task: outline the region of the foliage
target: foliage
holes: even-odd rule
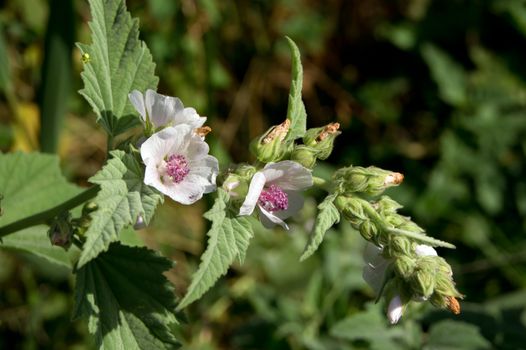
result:
[[[439,251],[452,263],[459,290],[468,296],[458,319],[420,307],[395,328],[386,327],[380,307],[364,304],[374,297],[361,279],[362,249],[359,235],[344,222],[330,229],[318,251],[300,265],[298,261],[311,233],[317,211],[312,201],[291,225],[292,234],[256,230],[242,267],[234,263],[229,273],[202,299],[185,310],[191,323],[181,327],[179,339],[190,349],[274,348],[279,349],[373,348],[373,339],[347,337],[341,325],[350,319],[373,319],[378,333],[406,348],[522,348],[524,341],[525,240],[526,189],[523,184],[525,139],[523,53],[515,49],[524,43],[524,9],[519,1],[456,2],[418,1],[399,3],[340,1],[320,5],[310,2],[277,0],[240,5],[232,2],[204,1],[195,3],[152,0],[144,2],[129,0],[128,6],[141,20],[141,37],[149,46],[162,76],[159,91],[177,96],[208,116],[216,138],[211,150],[223,164],[248,158],[247,142],[270,126],[283,121],[289,83],[289,53],[281,38],[288,34],[301,48],[304,66],[304,102],[309,112],[309,124],[320,125],[337,119],[348,137],[337,139],[335,151],[318,175],[325,178],[338,166],[374,164],[405,173],[404,185],[387,193],[405,206],[404,211],[431,234],[456,244],[456,252]],[[17,253],[0,251],[0,315],[2,342],[18,347],[63,349],[93,347],[83,323],[69,324],[71,286],[62,270],[48,260]],[[38,133],[38,111],[44,105],[36,99],[47,10],[46,1],[8,1],[1,11],[0,64],[0,150],[35,149],[30,140]],[[157,214],[151,228],[141,234],[145,241],[180,263],[166,275],[175,283],[177,295],[183,295],[205,245],[202,235],[208,228],[199,223],[206,204],[189,209],[169,204]],[[81,184],[102,166],[106,156],[105,137],[91,125],[88,108],[76,96],[58,105],[68,107],[67,127],[59,148],[66,176]],[[75,3],[79,41],[88,42],[84,19],[89,17],[86,4]],[[28,233],[36,244],[46,229],[38,225]],[[4,237],[4,245],[17,244],[24,231]],[[446,340],[440,334],[459,330],[463,334]],[[80,71],[81,54],[74,52],[74,69]],[[0,201],[5,214],[11,202]],[[56,263],[70,261],[63,254]],[[324,195],[313,190],[320,203]],[[76,77],[72,84],[80,88],[81,82]]]

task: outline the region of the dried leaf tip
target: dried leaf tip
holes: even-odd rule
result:
[[[389,185],[398,185],[402,183],[404,178],[404,175],[400,173],[396,172],[392,173],[387,176],[386,177],[384,181],[384,185],[388,186]]]
[[[339,134],[340,132],[338,131],[340,127],[340,124],[336,122],[332,123],[331,123],[325,126],[322,132],[317,136],[316,141],[317,142],[323,141],[328,136],[337,133]]]
[[[286,119],[284,122],[276,126],[263,138],[262,143],[263,144],[267,144],[271,142],[278,137],[279,137],[280,141],[284,140],[288,132],[290,127],[290,123],[291,123],[289,119]]]
[[[195,129],[195,133],[199,136],[204,137],[213,130],[211,128],[207,126],[203,126]]]
[[[448,309],[454,314],[456,315],[460,314],[461,310],[460,304],[456,298],[452,296],[448,296],[450,297],[446,297],[446,301]]]

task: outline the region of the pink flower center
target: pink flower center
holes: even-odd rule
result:
[[[266,210],[270,212],[280,211],[288,209],[288,197],[286,193],[279,187],[275,185],[271,185],[261,192],[258,202],[261,207]]]
[[[184,180],[185,177],[189,174],[190,170],[188,166],[188,163],[186,159],[183,155],[171,155],[167,160],[166,167],[166,171],[167,175],[171,178],[174,183],[179,183]]]

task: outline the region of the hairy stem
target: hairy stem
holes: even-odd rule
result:
[[[14,222],[3,227],[0,227],[0,238],[12,233],[35,225],[44,224],[58,215],[63,212],[74,208],[95,197],[101,187],[97,185],[87,189],[76,196],[54,207]]]

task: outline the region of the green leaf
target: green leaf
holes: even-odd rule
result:
[[[337,195],[330,193],[318,207],[319,211],[315,221],[314,227],[303,253],[300,258],[300,261],[303,261],[312,255],[316,251],[323,240],[325,233],[335,224],[339,222],[340,218],[340,213],[333,203]]]
[[[70,269],[72,268],[72,264],[68,254],[63,248],[57,246],[53,246],[50,241],[47,234],[48,227],[44,225],[40,225],[31,227],[3,237],[0,247],[12,249],[19,251],[27,252],[42,258],[54,264]]]
[[[286,37],[287,41],[292,52],[292,72],[291,84],[288,103],[287,118],[291,122],[289,131],[285,139],[285,143],[291,143],[296,139],[304,136],[306,129],[306,116],[307,118],[305,107],[303,103],[301,94],[303,82],[303,71],[300,57],[300,53],[298,48],[292,39]]]
[[[28,154],[16,152],[18,153],[0,154],[0,194],[4,196],[1,202],[3,214],[0,218],[0,228],[24,218],[52,208],[74,197],[81,192],[80,188],[67,182],[61,173],[58,156],[33,153]]]
[[[73,318],[88,317],[89,332],[94,334],[98,347],[106,349],[174,349],[178,347],[178,342],[170,330],[177,322],[174,312],[176,304],[172,287],[163,273],[172,267],[172,262],[146,248],[128,247],[115,243],[110,246],[108,251],[100,255],[78,270],[75,292],[75,308]]]
[[[107,250],[110,243],[117,241],[121,230],[127,226],[135,223],[139,215],[143,215],[143,219],[147,225],[154,214],[156,206],[163,201],[163,196],[156,190],[144,184],[144,171],[141,165],[133,155],[118,150],[111,152],[112,158],[96,175],[89,179],[90,183],[99,184],[101,188],[94,201],[99,207],[91,216],[92,222],[86,234],[87,239],[83,247],[79,262],[79,268],[102,252]]]
[[[467,81],[466,74],[462,66],[453,60],[448,54],[432,44],[427,44],[422,47],[422,54],[424,59],[428,65],[432,76],[438,86],[440,96],[445,102],[450,104],[453,106],[461,106],[465,104],[467,100],[467,94],[466,87]]]
[[[93,41],[91,45],[77,44],[83,54],[89,55],[89,59],[85,64],[81,75],[84,82],[84,88],[79,92],[88,101],[97,115],[97,119],[110,135],[115,136],[124,131],[134,123],[122,123],[120,119],[138,114],[128,100],[128,94],[134,89],[144,91],[149,88],[156,89],[158,78],[154,73],[155,65],[146,44],[139,39],[138,19],[132,19],[126,8],[124,0],[89,0],[92,20],[89,24]]]
[[[388,349],[399,350],[408,349],[408,334],[397,327],[396,328],[388,327],[386,323],[386,317],[380,313],[381,306],[377,304],[375,305],[368,304],[367,310],[353,314],[337,322],[330,330],[330,334],[336,338],[343,339],[350,341],[367,341],[370,345],[369,349],[379,350]]]
[[[212,221],[212,226],[207,234],[209,238],[207,248],[201,258],[201,262],[197,271],[192,277],[192,281],[186,294],[178,306],[178,310],[182,309],[194,301],[200,298],[220,277],[226,273],[229,267],[237,257],[240,263],[243,263],[250,239],[253,237],[253,230],[248,218],[243,216],[238,216],[227,207],[229,198],[227,193],[223,190],[219,189],[217,198],[214,205],[205,215],[208,220]]]
[[[479,350],[492,348],[490,342],[481,335],[479,329],[474,325],[465,322],[448,320],[444,320],[433,325],[430,331],[427,344],[423,349],[444,350],[454,350],[458,349],[465,350]]]

